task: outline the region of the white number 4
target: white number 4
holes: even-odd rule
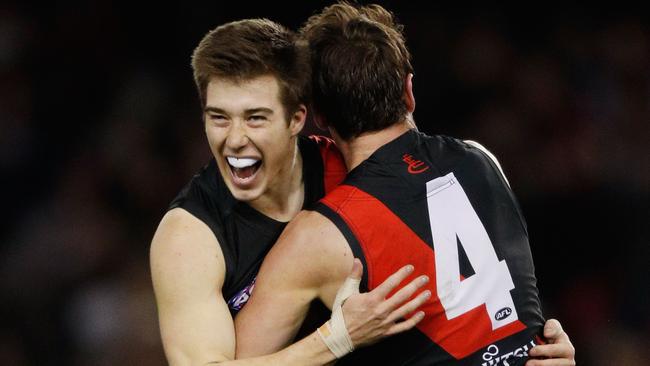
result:
[[[437,293],[448,319],[455,318],[485,303],[494,330],[518,319],[510,290],[515,288],[505,260],[498,259],[491,241],[483,225],[471,204],[465,192],[452,172],[444,176],[427,182],[427,198],[430,223],[434,247]],[[474,271],[473,275],[461,280],[458,246],[459,240]]]

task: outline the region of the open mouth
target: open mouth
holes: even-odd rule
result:
[[[227,160],[234,178],[237,178],[243,182],[249,181],[254,177],[262,163],[262,159],[248,158],[240,158],[229,156],[228,155]]]

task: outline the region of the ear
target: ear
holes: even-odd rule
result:
[[[415,109],[415,98],[413,92],[413,85],[412,80],[414,75],[411,73],[409,73],[406,78],[405,83],[404,93],[403,97],[407,108],[408,113],[413,113]]]
[[[294,136],[300,133],[304,127],[307,115],[307,109],[304,104],[300,104],[296,111],[292,115],[289,127],[291,130],[291,135]]]

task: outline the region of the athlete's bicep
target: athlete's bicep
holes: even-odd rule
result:
[[[237,358],[242,358],[272,353],[290,344],[303,321],[310,304],[314,299],[323,297],[323,293],[332,293],[331,298],[348,273],[353,261],[350,249],[343,243],[337,243],[329,238],[327,232],[330,222],[319,214],[312,212],[302,212],[289,224],[265,259],[260,271],[250,300],[238,315],[235,322],[238,336],[237,349]]]
[[[233,321],[221,292],[225,273],[225,264],[216,238],[206,225],[187,212],[181,209],[174,209],[167,213],[161,222],[152,241],[150,256],[152,276],[157,303],[161,333],[166,356],[171,365],[190,365],[234,359],[235,337]]]

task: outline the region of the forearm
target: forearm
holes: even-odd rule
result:
[[[225,366],[239,366],[276,365],[280,366],[283,365],[290,366],[294,365],[299,366],[315,366],[326,365],[336,360],[336,358],[321,339],[317,332],[313,333],[301,340],[275,353],[263,356],[230,361],[207,363],[211,365],[217,364]]]

